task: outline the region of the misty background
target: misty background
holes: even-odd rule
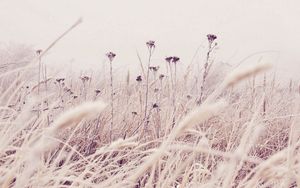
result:
[[[259,60],[267,61],[275,64],[276,72],[288,79],[292,77],[299,78],[300,64],[299,60],[300,30],[299,22],[300,14],[300,2],[295,0],[228,0],[224,1],[208,0],[154,0],[150,1],[140,0],[112,0],[108,1],[96,0],[51,0],[46,1],[34,0],[0,0],[0,42],[5,45],[11,43],[22,43],[30,45],[35,49],[44,49],[80,17],[84,18],[83,23],[59,42],[44,58],[44,62],[50,65],[63,67],[62,71],[70,65],[78,69],[96,69],[101,67],[105,60],[105,52],[114,51],[118,55],[114,61],[119,70],[139,69],[139,62],[137,56],[137,50],[143,59],[147,59],[147,50],[145,42],[149,40],[155,40],[157,46],[153,60],[153,65],[159,65],[164,62],[164,57],[172,55],[180,56],[182,64],[188,64],[192,61],[201,62],[207,50],[207,43],[206,34],[210,33],[218,35],[219,49],[217,53],[216,61],[233,65],[237,64],[243,59],[250,56],[245,63],[257,62]]]

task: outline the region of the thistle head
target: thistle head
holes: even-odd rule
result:
[[[159,77],[160,81],[161,80],[166,76],[164,74],[160,74]]]
[[[218,39],[217,38],[217,36],[213,34],[209,34],[208,33],[207,38],[210,44],[214,42],[214,40]]]
[[[140,75],[138,76],[137,76],[136,80],[137,82],[141,82],[142,81],[142,77]]]
[[[43,52],[41,51],[43,50],[39,49],[37,51],[36,49],[36,54],[39,55]]]
[[[147,42],[146,43],[147,47],[151,50],[155,48],[155,41],[151,40]]]
[[[175,56],[172,58],[172,62],[176,64],[180,59],[180,58]]]
[[[190,95],[188,95],[186,96],[188,100],[192,99],[192,96]]]
[[[96,95],[100,94],[101,92],[101,90],[97,89],[95,91]]]
[[[86,76],[81,76],[80,78],[82,81],[84,83],[90,80],[90,77]]]
[[[152,108],[158,108],[159,107],[157,103],[154,103],[152,106]]]
[[[107,54],[106,52],[106,55],[108,58],[110,62],[112,62],[116,55],[116,54],[112,52],[108,52]]]
[[[171,63],[171,62],[176,64],[180,59],[179,57],[175,56],[170,56],[165,58],[166,62]]]
[[[64,82],[65,78],[58,78],[57,77],[56,82],[60,83]]]
[[[171,56],[165,58],[166,62],[170,63],[172,61],[173,57]]]
[[[71,89],[67,87],[65,87],[64,90],[66,92],[71,92]]]
[[[149,69],[154,72],[157,72],[158,71],[160,67],[158,66],[150,66]]]

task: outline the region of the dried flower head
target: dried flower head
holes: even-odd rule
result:
[[[89,81],[90,79],[90,77],[86,76],[81,76],[80,78],[82,81],[83,82]]]
[[[100,94],[101,92],[101,90],[97,89],[95,91],[96,95]]]
[[[180,59],[180,58],[175,56],[172,58],[172,62],[176,64]]]
[[[106,55],[108,58],[110,62],[112,62],[116,55],[116,54],[112,52],[108,52]]]
[[[152,107],[154,108],[158,108],[159,107],[157,103],[154,103]]]
[[[171,56],[167,57],[164,59],[169,63],[172,61],[173,57]]]
[[[136,81],[141,82],[142,81],[142,77],[139,75],[138,77],[137,75]]]
[[[36,54],[39,55],[43,52],[41,51],[43,50],[39,49],[37,51],[36,49]]]
[[[63,90],[67,93],[70,93],[71,91],[71,89],[67,87],[66,86]]]
[[[59,83],[64,82],[65,78],[57,78],[56,81],[57,82]]]
[[[213,43],[212,42],[217,39],[217,36],[213,34],[208,34],[207,36],[209,43]]]
[[[148,68],[152,71],[157,72],[158,71],[160,67],[158,66],[151,66]]]
[[[155,41],[151,40],[147,42],[146,43],[147,47],[150,49],[156,48],[155,47]]]
[[[160,81],[161,80],[166,76],[164,74],[160,74],[159,77]]]

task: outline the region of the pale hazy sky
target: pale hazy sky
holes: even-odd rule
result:
[[[47,63],[68,65],[72,58],[77,65],[84,67],[101,64],[107,51],[114,51],[117,55],[116,63],[123,65],[137,66],[138,62],[136,56],[136,49],[140,51],[142,57],[146,56],[145,42],[150,39],[156,41],[157,45],[154,61],[158,65],[165,56],[174,55],[181,57],[183,63],[189,63],[198,47],[202,45],[199,52],[205,52],[206,34],[213,33],[217,35],[220,48],[218,54],[218,60],[234,64],[244,57],[256,52],[268,50],[280,51],[280,55],[272,53],[264,54],[268,61],[274,61],[286,76],[300,72],[300,55],[299,51],[300,39],[300,1],[294,0],[184,0],[106,0],[0,0],[0,42],[18,42],[31,44],[36,48],[44,48],[81,16],[84,22],[52,49],[46,59]]]

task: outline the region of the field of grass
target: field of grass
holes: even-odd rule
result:
[[[0,184],[2,188],[13,187],[179,187],[229,187],[249,188],[258,187],[297,187],[300,183],[299,123],[300,89],[295,81],[285,86],[279,83],[280,77],[276,77],[271,64],[261,62],[250,65],[227,67],[225,73],[216,77],[218,64],[214,62],[214,56],[217,38],[213,35],[208,35],[207,52],[206,61],[200,64],[201,70],[196,69],[197,65],[192,64],[183,70],[178,68],[183,62],[176,56],[166,57],[159,68],[151,64],[152,57],[155,52],[155,41],[148,41],[145,45],[149,53],[146,62],[141,62],[138,73],[124,71],[124,75],[116,75],[114,71],[114,60],[119,56],[111,52],[107,53],[106,69],[87,75],[71,75],[64,77],[55,77],[47,72],[47,68],[43,63],[43,56],[47,51],[38,51],[30,64],[12,67],[1,72],[0,119]]]

